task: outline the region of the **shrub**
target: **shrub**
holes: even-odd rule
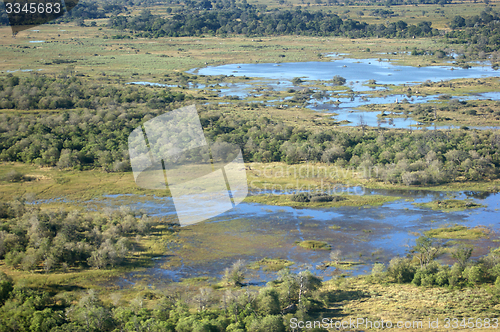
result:
[[[493,279],[498,278],[500,277],[500,263],[495,265],[489,269],[488,268],[488,273]]]
[[[13,210],[9,204],[4,203],[0,203],[0,218],[12,218],[16,215],[15,214]]]
[[[420,286],[422,281],[422,277],[424,276],[422,269],[419,269],[415,274],[413,280],[412,279],[412,284],[417,285],[415,286]]]
[[[500,292],[500,277],[497,277],[496,281],[495,282],[495,286],[496,290]]]
[[[24,175],[14,170],[12,170],[5,175],[4,180],[10,182],[20,182],[24,179]]]
[[[434,285],[435,281],[435,276],[432,274],[425,274],[422,279],[421,284],[423,286],[430,286]]]
[[[231,267],[232,268],[226,268],[224,277],[223,278],[223,282],[229,285],[236,286],[241,286],[245,278],[244,273],[245,275],[245,261],[240,259],[240,260],[236,261]]]
[[[460,280],[462,277],[463,268],[461,267],[459,263],[455,263],[452,267],[450,272],[450,276],[448,280],[448,284],[451,286],[457,286],[460,281]]]
[[[344,85],[346,83],[346,79],[338,75],[335,75],[332,80],[334,85]]]
[[[116,172],[124,172],[129,171],[131,170],[130,163],[125,161],[115,161],[113,164],[113,171]]]
[[[310,200],[312,202],[329,202],[334,200],[334,198],[333,196],[323,195],[314,195],[316,196],[312,196]]]
[[[437,273],[435,277],[435,281],[436,285],[441,286],[443,286],[448,285],[450,276],[451,276],[451,272],[449,266],[445,265],[441,267],[439,272]]]
[[[295,202],[309,202],[310,200],[309,195],[306,193],[298,193],[300,194],[296,194],[292,195],[291,200]]]
[[[3,272],[0,272],[0,304],[4,304],[7,299],[9,298],[11,293],[13,289],[13,280]]]
[[[411,261],[406,258],[394,258],[389,262],[388,275],[391,277],[398,283],[407,283],[412,281],[414,277],[415,273],[415,268],[411,265]]]
[[[484,278],[483,277],[483,271],[481,266],[479,265],[475,265],[473,266],[467,267],[463,272],[464,277],[465,277],[470,284],[478,284],[482,282]]]
[[[385,265],[380,263],[375,263],[372,268],[371,273],[371,278],[379,282],[383,279],[384,275]]]
[[[432,286],[435,284],[436,276],[437,273],[440,268],[439,264],[436,262],[431,262],[430,264],[423,268],[418,269],[416,272],[412,281],[412,283],[418,286]]]
[[[286,328],[280,315],[268,315],[262,319],[254,320],[250,326],[249,331],[262,332],[285,332]]]
[[[295,202],[332,202],[330,201],[336,202],[345,200],[347,198],[345,198],[341,196],[331,196],[326,194],[320,193],[315,194],[311,195],[311,196],[306,193],[299,193],[299,194],[292,195],[291,200]]]
[[[258,312],[264,316],[269,315],[276,315],[280,313],[279,293],[273,288],[262,288],[259,292],[257,299],[258,303]]]

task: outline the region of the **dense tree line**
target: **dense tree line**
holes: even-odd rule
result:
[[[0,203],[0,258],[9,266],[27,271],[38,270],[48,272],[55,270],[65,270],[74,266],[92,267],[100,269],[121,264],[133,248],[135,235],[147,235],[158,221],[145,215],[138,218],[131,212],[126,210],[115,212],[105,213],[53,212],[41,211],[37,208],[25,205],[23,201],[16,201],[7,203]]]
[[[480,284],[494,284],[496,288],[496,292],[500,293],[500,253],[499,249],[493,249],[486,255],[476,260],[472,260],[473,247],[460,244],[451,250],[451,255],[455,262],[452,266],[439,264],[435,259],[444,251],[440,244],[430,237],[422,236],[416,240],[416,246],[412,249],[413,254],[408,257],[401,257],[393,258],[390,262],[385,276],[394,282],[403,283],[411,283],[418,286],[422,286],[469,287],[473,287]],[[381,264],[377,264],[374,268],[376,275],[383,271]]]
[[[462,176],[470,180],[477,180],[485,178],[494,178],[498,177],[500,135],[492,131],[468,131],[464,130],[399,132],[378,130],[364,131],[360,129],[347,132],[333,129],[318,132],[298,127],[291,127],[264,117],[251,121],[229,114],[222,115],[214,112],[201,115],[202,122],[206,127],[207,135],[214,141],[221,140],[242,145],[246,161],[280,161],[292,164],[306,161],[331,163],[343,167],[352,167],[361,171],[366,176],[392,183],[403,183],[407,185],[441,183],[453,181]]]
[[[92,84],[72,75],[69,69],[68,75],[62,74],[57,78],[36,74],[31,76],[20,78],[11,74],[7,75],[0,83],[0,109],[15,109],[20,110],[37,109],[44,110],[86,108],[92,109],[128,103],[143,103],[152,108],[164,107],[174,101],[183,101],[186,96],[181,93],[173,93],[168,89],[156,90],[130,85],[120,87],[109,84]]]
[[[105,18],[107,12],[113,12],[120,13],[123,8],[115,6],[114,5],[110,5],[105,8],[100,8],[97,3],[93,2],[85,1],[80,0],[78,5],[64,15],[61,19],[63,21],[69,21],[77,19],[94,19]]]
[[[19,161],[63,168],[80,168],[86,165],[101,167],[107,171],[121,171],[129,169],[127,142],[128,136],[142,121],[149,119],[158,114],[160,107],[163,112],[186,98],[183,93],[174,93],[166,89],[152,89],[130,85],[119,87],[109,84],[90,84],[76,77],[51,78],[39,75],[35,75],[20,79],[15,76],[9,76],[0,85],[0,108],[19,109],[77,109],[73,111],[65,111],[58,113],[28,114],[24,116],[1,114],[0,117],[5,121],[0,129],[0,159],[5,160]]]
[[[288,34],[332,36],[365,37],[396,37],[401,38],[419,36],[434,36],[439,34],[439,30],[432,28],[432,22],[422,22],[417,25],[409,25],[403,21],[386,24],[369,24],[350,19],[342,19],[338,15],[320,12],[310,12],[299,8],[292,10],[261,11],[258,6],[243,3],[212,10],[204,10],[200,4],[193,9],[186,9],[167,18],[151,14],[149,10],[144,10],[139,15],[132,17],[119,16],[110,18],[109,27],[117,29],[135,31],[135,35],[140,37],[189,36],[195,36],[205,34],[221,35],[234,34],[243,34],[249,36],[280,35]]]
[[[290,164],[305,162],[321,162],[367,170],[375,168],[374,172],[368,172],[366,176],[392,183],[403,183],[409,185],[443,183],[459,179],[476,180],[498,177],[500,135],[492,131],[447,130],[404,132],[359,129],[347,130],[328,129],[320,131],[290,126],[263,116],[258,118],[243,118],[236,112],[228,112],[216,105],[202,105],[198,107],[201,122],[207,137],[219,150],[230,149],[230,143],[239,145],[244,152],[245,162],[264,162],[281,161]],[[69,98],[68,103],[88,102],[106,105],[106,108],[80,108],[70,111],[64,110],[53,113],[25,114],[21,116],[6,113],[0,115],[0,161],[18,161],[62,168],[102,167],[106,171],[124,171],[130,168],[127,143],[130,132],[142,123],[158,115],[183,105],[175,102],[163,102],[153,108],[129,107],[136,98],[146,98],[132,86],[117,87],[111,86],[90,91],[77,80],[67,79],[64,86],[59,80],[35,77],[30,78],[31,85],[27,83],[16,83],[12,76],[4,84],[4,94],[9,98],[15,96],[26,101],[26,105],[39,105],[51,92],[38,94],[37,81],[49,82],[56,95],[62,90],[67,92],[60,98]],[[148,88],[145,92],[152,96],[150,100],[157,100],[164,88]],[[79,99],[78,92],[85,93],[87,97]],[[18,103],[10,99],[4,98],[5,102]],[[51,90],[41,85],[40,89]]]
[[[446,41],[451,44],[461,44],[468,45],[473,49],[479,51],[483,51],[487,53],[499,50],[500,48],[500,17],[498,13],[489,9],[482,12],[478,15],[467,17],[463,17],[459,15],[454,17],[449,26],[454,30],[445,34]]]

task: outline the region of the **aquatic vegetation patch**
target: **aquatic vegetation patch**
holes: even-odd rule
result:
[[[485,205],[479,204],[471,200],[465,200],[450,199],[446,200],[441,200],[433,201],[426,203],[414,203],[415,206],[426,207],[434,210],[451,211],[460,211],[477,208],[486,207]]]
[[[251,269],[258,269],[263,268],[264,271],[277,271],[281,270],[286,267],[290,266],[294,264],[294,262],[285,259],[275,258],[264,258],[260,260],[249,265],[250,270]]]
[[[323,241],[311,240],[307,240],[300,242],[297,244],[303,248],[313,250],[331,250],[331,245]]]
[[[329,267],[334,267],[337,269],[341,269],[345,270],[354,269],[356,266],[365,264],[364,262],[346,261],[341,261],[335,262],[331,261],[333,262],[325,262],[320,265],[316,267],[320,269],[325,269]]]
[[[338,202],[346,200],[346,198],[338,195],[329,195],[320,193],[309,195],[311,194],[305,193],[298,193],[300,194],[295,194],[291,196],[291,200],[295,202]]]
[[[334,200],[322,200],[324,196],[312,196],[320,198],[317,200],[306,201],[304,197],[308,195],[306,194],[300,198],[292,198],[298,195],[260,195],[250,196],[245,199],[246,202],[251,203],[255,203],[279,206],[304,207],[330,207],[353,206],[379,206],[385,203],[401,199],[400,197],[377,195],[350,195],[348,194],[344,195],[328,196],[331,197],[335,197]]]
[[[465,226],[457,225],[456,226],[446,227],[434,229],[424,232],[425,235],[430,237],[446,239],[475,239],[488,237],[492,231],[485,227],[481,226],[477,226],[473,228],[469,228]]]

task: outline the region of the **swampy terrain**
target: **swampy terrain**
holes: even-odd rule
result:
[[[296,1],[113,1],[95,1],[81,1],[76,10],[58,21],[12,35],[4,19],[0,31],[0,331],[298,331],[290,325],[291,319],[340,321],[362,317],[388,321],[441,321],[439,327],[419,330],[450,330],[443,319],[457,317],[456,330],[471,328],[462,318],[474,317],[474,329],[495,327],[500,303],[500,176],[500,64],[497,1],[392,1],[317,1],[313,4]],[[130,135],[175,110],[194,104],[211,155],[199,164],[220,163],[216,156],[232,156],[235,146],[243,159],[237,169],[245,175],[249,194],[239,203],[225,170],[224,175],[232,207],[209,219],[207,206],[191,202],[189,213],[204,221],[187,225],[180,218],[182,211],[164,160],[160,164],[172,189],[147,189],[136,181]],[[171,170],[180,170],[186,160],[198,166],[188,153],[174,160]],[[372,326],[358,326],[353,331],[377,330]],[[335,326],[322,326],[315,331],[334,331]],[[143,144],[155,146],[150,136]]]
[[[153,277],[171,278],[178,281],[183,278],[203,277],[220,278],[225,266],[238,259],[255,262],[265,258],[280,258],[294,263],[289,270],[298,271],[307,268],[327,281],[334,275],[368,273],[375,262],[387,264],[394,256],[403,256],[418,236],[429,230],[446,228],[450,226],[459,225],[471,229],[482,226],[488,229],[488,233],[478,238],[465,239],[475,246],[475,253],[478,257],[487,253],[490,247],[494,247],[496,236],[491,236],[500,230],[496,218],[498,212],[500,195],[476,192],[446,192],[379,190],[365,190],[364,196],[380,195],[392,197],[394,201],[378,206],[365,205],[360,207],[345,206],[332,208],[320,207],[313,208],[303,207],[278,206],[259,203],[241,203],[235,208],[201,224],[182,228],[176,243],[165,254],[165,258],[156,257],[157,266],[151,271]],[[141,197],[130,195],[109,195],[85,203],[95,209],[107,207],[117,208],[125,206],[133,210],[145,211],[152,216],[162,217],[175,215],[175,209],[171,198]],[[322,263],[329,262],[330,250],[310,250],[300,247],[298,243],[307,240],[323,241],[345,253],[344,260],[355,261],[360,264],[343,270],[340,266],[323,268]],[[481,205],[472,209],[460,208],[456,211],[433,209],[417,205],[437,201],[446,201],[453,198],[460,201],[471,200]],[[275,272],[267,271],[264,266],[256,271],[252,269],[248,277],[248,282],[262,285],[276,278]],[[265,194],[267,200],[272,201],[270,195],[281,197],[280,193]],[[249,196],[250,201],[256,196]]]

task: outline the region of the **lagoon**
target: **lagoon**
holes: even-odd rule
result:
[[[329,81],[337,74],[347,79],[346,86],[350,87],[353,92],[339,97],[316,100],[311,97],[306,106],[315,111],[339,114],[333,117],[339,122],[344,121],[344,125],[355,126],[362,124],[373,127],[380,127],[406,129],[434,129],[453,128],[453,126],[440,127],[419,125],[415,120],[399,118],[383,120],[377,117],[377,113],[357,111],[358,107],[371,104],[387,104],[397,102],[424,103],[439,99],[439,95],[421,96],[391,95],[380,97],[364,95],[362,92],[386,89],[382,86],[370,87],[365,84],[370,80],[375,80],[377,84],[412,85],[429,81],[435,82],[463,78],[500,77],[500,72],[484,64],[466,69],[453,66],[439,66],[417,67],[391,64],[389,60],[369,59],[335,59],[327,62],[262,63],[250,64],[231,64],[192,70],[188,72],[203,75],[218,75],[254,77],[260,79],[242,83],[232,84],[219,91],[219,96],[234,96],[240,99],[246,99],[261,95],[255,93],[255,84],[265,84],[269,90],[282,91],[293,87],[291,80],[297,76],[305,80],[304,87],[315,81],[325,81],[325,85],[330,85],[332,90],[336,89]],[[500,92],[487,92],[479,94],[454,97],[461,100],[476,100],[483,99],[500,100]],[[270,100],[266,103],[276,103],[287,106],[287,98],[275,100]],[[496,127],[474,127],[478,129],[500,129]]]
[[[373,79],[379,84],[392,84],[396,85],[420,83],[429,80],[433,82],[462,78],[474,78],[499,76],[500,72],[488,66],[477,66],[467,69],[451,66],[440,66],[418,67],[395,65],[386,60],[380,61],[376,59],[343,59],[324,62],[305,62],[279,63],[232,64],[203,68],[191,71],[200,75],[228,75],[284,80],[289,81],[296,77],[300,77],[306,80],[315,80],[326,81],[331,80],[336,74],[346,78],[347,84],[358,81],[363,82]],[[358,86],[358,91],[362,88]]]
[[[364,195],[381,195],[398,196],[402,199],[377,207],[297,208],[243,202],[227,212],[199,224],[183,227],[179,234],[182,241],[179,245],[170,247],[165,256],[155,259],[155,267],[147,271],[151,276],[176,281],[186,278],[205,276],[210,277],[221,277],[225,269],[238,259],[244,259],[250,262],[259,260],[265,257],[287,259],[296,263],[289,268],[295,272],[307,268],[326,280],[340,273],[356,274],[367,273],[375,262],[387,263],[392,257],[405,255],[414,244],[415,239],[426,230],[457,224],[469,227],[485,226],[496,232],[500,231],[500,226],[497,221],[500,204],[500,193],[466,192],[438,192],[422,190],[365,190]],[[130,195],[108,195],[84,204],[96,208],[120,208],[124,206],[154,216],[175,216],[175,209],[171,198]],[[322,270],[319,265],[328,260],[329,251],[311,251],[298,246],[297,241],[314,240],[324,241],[345,253],[346,260],[363,262],[352,270],[336,270],[333,266]],[[449,199],[470,199],[487,207],[455,212],[436,211],[413,204]],[[249,271],[248,278],[249,283],[262,284],[276,277],[275,272]],[[493,239],[480,239],[475,245],[474,256],[486,254],[489,246],[494,246]],[[165,268],[163,264],[176,259],[183,264]],[[202,250],[214,253],[198,257],[194,251]],[[134,280],[133,276],[127,276],[127,280]]]

